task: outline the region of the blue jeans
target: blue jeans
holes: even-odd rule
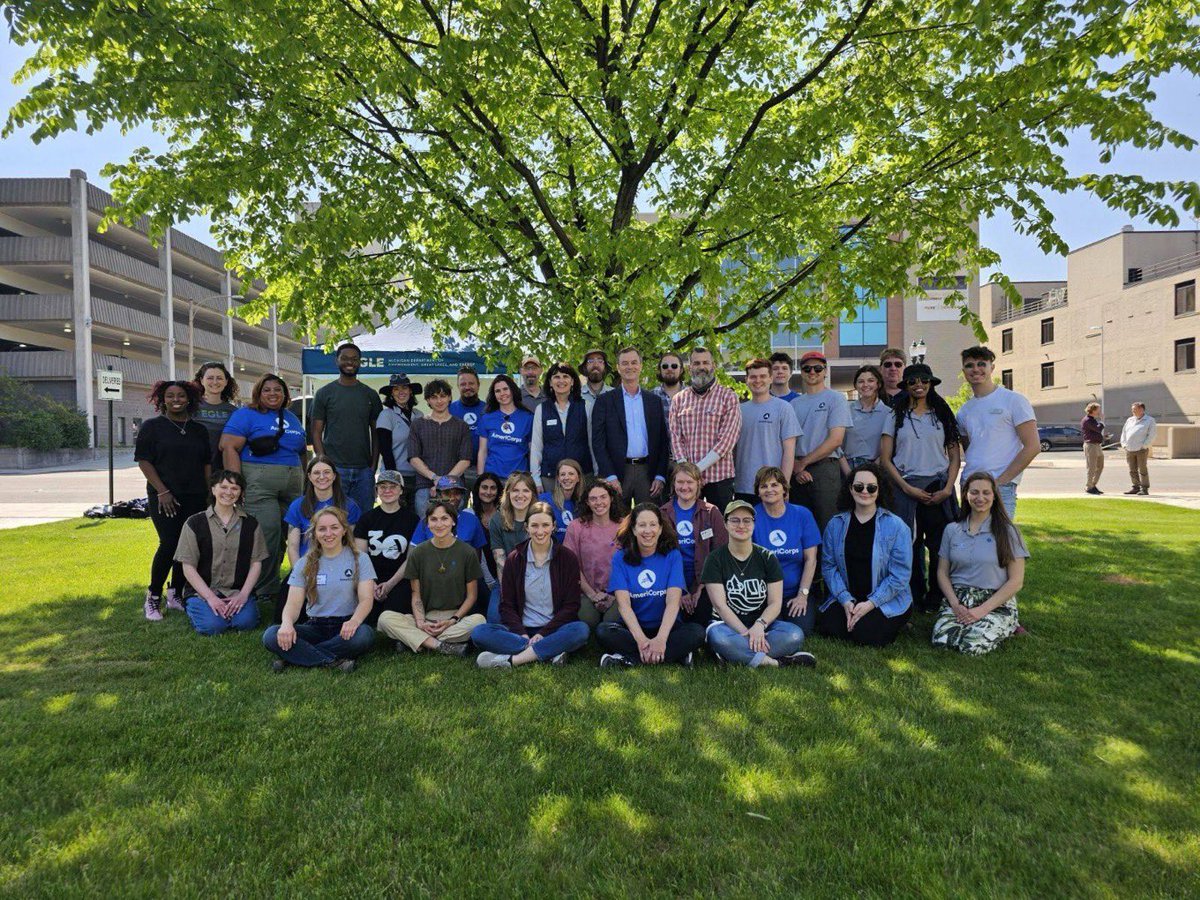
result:
[[[431,488],[420,488],[415,491],[414,505],[415,511],[418,518],[423,520],[430,498]]]
[[[186,599],[186,612],[196,632],[201,635],[210,636],[220,634],[230,629],[243,631],[255,628],[258,622],[258,613],[255,596],[251,595],[241,610],[231,618],[227,619],[216,614],[205,600],[196,595]]]
[[[343,491],[348,499],[353,499],[364,514],[373,508],[375,499],[374,478],[372,470],[368,467],[361,468],[337,466],[336,468]]]
[[[362,623],[348,642],[339,637],[342,625],[350,617],[317,617],[295,626],[297,637],[291,649],[284,651],[279,647],[278,640],[279,625],[273,625],[264,632],[263,643],[268,650],[293,665],[305,667],[316,667],[328,665],[340,659],[354,659],[366,653],[374,643],[374,629]]]
[[[1009,516],[1010,520],[1015,521],[1015,517],[1017,501],[1017,485],[1011,482],[999,486],[999,494],[1001,502]]]
[[[560,653],[577,651],[587,643],[589,635],[589,627],[579,620],[563,625],[534,644],[532,648],[539,661],[551,659]],[[503,625],[489,623],[476,626],[472,631],[471,640],[482,650],[509,656],[518,654],[528,646],[528,637],[512,631]],[[537,629],[527,629],[528,635],[535,633]]]
[[[499,625],[501,621],[499,612],[500,600],[500,587],[498,583],[491,589],[486,614],[486,619],[489,624]]]
[[[805,612],[799,616],[792,616],[788,614],[788,603],[791,598],[785,598],[781,614],[774,624],[781,622],[792,624],[800,628],[804,636],[809,636],[814,632],[816,625],[816,614],[819,603],[814,594],[810,593]]]
[[[769,653],[755,652],[750,650],[748,637],[740,634],[722,621],[709,626],[706,637],[709,645],[721,658],[730,663],[758,667],[767,655],[776,660],[797,652],[803,644],[805,635],[799,626],[786,621],[776,620],[766,629],[766,638],[770,647]]]

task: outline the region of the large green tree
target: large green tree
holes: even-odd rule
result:
[[[223,247],[246,273],[265,279],[285,318],[337,330],[414,305],[443,334],[473,335],[502,355],[528,347],[555,354],[632,341],[648,349],[706,340],[741,350],[763,346],[768,330],[835,315],[856,303],[855,287],[880,297],[904,291],[913,275],[938,276],[998,263],[972,230],[978,218],[1004,209],[1048,251],[1065,251],[1042,195],[1081,187],[1134,216],[1175,225],[1179,207],[1200,214],[1197,185],[1066,171],[1060,150],[1076,130],[1099,143],[1102,164],[1117,146],[1194,145],[1148,113],[1154,77],[1173,68],[1200,69],[1196,0],[490,0],[10,0],[5,9],[15,41],[37,47],[23,71],[29,94],[9,113],[8,128],[32,124],[38,140],[77,127],[152,125],[166,136],[166,152],[144,150],[109,170],[121,218],[149,215],[157,226],[202,212],[213,217]]]

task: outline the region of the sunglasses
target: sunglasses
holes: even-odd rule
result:
[[[902,368],[905,364],[902,362],[897,360],[894,360],[881,363],[881,368]]]
[[[878,484],[868,484],[856,482],[851,486],[855,492],[861,493],[865,492],[869,495],[873,495],[877,493],[879,489]]]
[[[825,371],[825,366],[819,365],[806,365],[801,367],[801,371],[805,373],[820,373]]]
[[[665,369],[674,370],[680,368],[680,363],[661,363],[659,368]]]
[[[925,377],[911,377],[904,382],[909,386],[920,384],[930,384],[932,379]]]

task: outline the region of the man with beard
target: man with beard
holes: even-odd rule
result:
[[[733,499],[735,468],[734,450],[741,432],[742,423],[737,396],[730,389],[715,382],[715,358],[708,348],[694,347],[689,356],[690,383],[672,400],[669,422],[671,452],[674,460],[693,462],[704,476],[702,497],[722,510]]]
[[[684,375],[683,358],[672,350],[661,355],[658,365],[657,377],[660,383],[650,392],[658,397],[662,403],[665,416],[669,416],[672,398],[678,394],[683,388],[682,380]]]
[[[356,502],[361,509],[372,509],[374,497],[374,470],[379,460],[379,450],[373,426],[383,409],[379,394],[373,389],[359,381],[357,376],[361,363],[361,350],[351,342],[338,347],[336,358],[339,374],[338,379],[320,388],[314,396],[312,436],[314,450],[317,456],[326,455],[333,461],[346,496]]]
[[[462,365],[458,371],[457,380],[459,399],[450,403],[448,410],[451,415],[463,420],[471,431],[471,464],[461,476],[468,490],[473,486],[477,475],[473,461],[478,457],[479,444],[478,423],[484,412],[485,403],[479,398],[480,379],[475,368],[470,365]]]
[[[545,397],[540,381],[543,368],[537,357],[528,354],[521,362],[519,370],[521,377],[521,395],[518,402],[530,413],[534,413]]]
[[[605,351],[599,348],[594,348],[587,351],[579,368],[580,373],[584,379],[580,395],[584,401],[587,417],[589,446],[592,457],[593,471],[597,471],[597,460],[593,443],[591,421],[596,400],[603,394],[613,390],[612,386],[605,383],[609,370],[609,365]]]

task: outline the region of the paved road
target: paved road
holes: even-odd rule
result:
[[[107,460],[99,460],[76,466],[21,474],[0,474],[0,529],[78,517],[90,506],[108,501]],[[1081,451],[1054,451],[1039,455],[1025,475],[1020,491],[1021,497],[1084,497],[1085,465]],[[1121,498],[1134,502],[1158,501],[1200,510],[1200,460],[1150,460],[1151,498]],[[115,474],[115,497],[119,500],[145,496],[145,481],[133,461],[131,450],[117,456]],[[1122,452],[1108,452],[1100,487],[1110,497],[1118,497],[1130,486]]]

